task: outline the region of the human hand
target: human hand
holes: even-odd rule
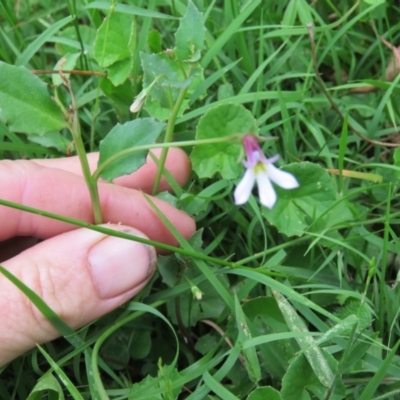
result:
[[[155,271],[156,251],[153,247],[133,241],[113,237],[87,229],[77,229],[73,225],[0,205],[0,260],[3,266],[40,296],[56,313],[73,328],[78,328],[109,312],[128,300],[142,289]],[[77,156],[72,158],[30,161],[0,161],[0,198],[88,222],[93,223],[90,197],[81,173]],[[151,192],[156,169],[154,163],[148,158],[148,163],[133,174],[115,179],[115,185],[99,182],[99,191],[104,221],[111,222],[107,227],[172,245],[177,244],[173,236],[155,214],[140,191]],[[0,273],[0,318],[2,325],[0,332],[0,367],[39,343],[55,339],[59,334],[47,320],[18,288]],[[192,218],[159,199],[153,199],[155,204],[186,239],[194,232],[195,226]],[[189,178],[190,166],[187,156],[179,149],[170,149],[165,166],[181,185]],[[45,240],[5,261],[5,253],[17,252],[10,248],[12,237],[35,237]],[[99,155],[89,154],[89,162],[94,169]],[[168,190],[168,183],[163,178],[159,190]],[[157,157],[161,153],[155,149],[154,153]]]

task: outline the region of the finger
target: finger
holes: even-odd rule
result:
[[[88,222],[93,223],[93,213],[89,194],[83,178],[71,173],[57,169],[45,168],[29,161],[1,161],[0,166],[0,198],[21,204]],[[119,223],[131,226],[143,232],[152,240],[169,244],[176,245],[176,241],[167,227],[163,224],[142,193],[134,189],[130,189],[107,183],[99,183],[99,193],[104,222]],[[15,236],[33,236],[41,238],[47,238],[75,228],[73,225],[0,205],[0,220],[2,224],[0,231],[0,241]],[[155,205],[180,232],[184,237],[188,237],[194,232],[195,226],[191,217],[167,203],[156,198],[151,198]]]
[[[86,229],[78,229],[49,239],[27,250],[2,265],[36,293],[71,327],[78,328],[109,312],[124,303],[141,290],[150,279],[155,269],[156,254],[154,248],[134,241],[112,237]],[[0,332],[0,366],[40,343],[55,339],[59,334],[54,328],[21,291],[0,273],[0,318],[2,325]],[[128,226],[112,226],[112,228],[137,236],[145,236],[140,232]]]
[[[116,178],[114,182],[119,185],[141,190],[147,193],[152,191],[153,184],[157,169],[157,167],[149,154],[146,164],[138,170],[129,175]],[[165,167],[169,173],[173,176],[179,185],[182,186],[186,183],[190,175],[190,163],[188,157],[184,151],[179,148],[171,148],[168,152]],[[79,175],[83,175],[78,157],[74,157],[54,159],[41,159],[33,160],[38,164],[46,167],[57,168]],[[91,153],[86,156],[88,156],[89,164],[92,172],[96,171],[99,153]],[[170,190],[170,187],[165,177],[162,177],[158,191]],[[161,154],[161,149],[155,149],[151,151],[158,159]]]

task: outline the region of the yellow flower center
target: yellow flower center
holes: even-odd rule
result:
[[[256,174],[261,172],[265,172],[266,171],[266,167],[265,163],[262,162],[258,162],[253,168],[253,169]]]

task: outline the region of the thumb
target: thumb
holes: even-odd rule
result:
[[[85,229],[78,229],[57,236],[40,243],[2,264],[9,271],[37,294],[71,327],[78,328],[107,313],[127,301],[144,287],[151,277],[155,269],[156,253],[153,247],[130,240],[108,236],[101,233]],[[54,328],[21,291],[0,273],[0,318],[2,325],[0,332],[0,366],[40,343],[56,338],[59,334]],[[106,226],[136,236],[147,237],[131,227],[117,225]]]

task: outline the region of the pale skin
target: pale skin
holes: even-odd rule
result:
[[[78,328],[111,311],[130,299],[146,285],[155,270],[156,250],[150,246],[144,247],[137,242],[111,238],[103,234],[33,214],[6,207],[0,205],[0,261],[2,265],[34,291],[73,328]],[[60,159],[27,161],[0,161],[0,198],[92,223],[93,219],[89,195],[76,157]],[[147,164],[133,174],[116,179],[115,184],[99,183],[99,189],[104,221],[109,227],[160,242],[176,246],[177,242],[149,205],[143,194],[151,192],[156,170],[154,163],[148,158]],[[0,367],[40,343],[47,342],[59,336],[57,331],[13,284],[0,274],[0,320],[2,324],[0,331]],[[156,205],[186,239],[195,232],[195,224],[191,217],[160,200],[152,198]],[[165,166],[181,186],[189,179],[190,163],[185,153],[179,149],[170,149]],[[119,270],[120,262],[106,256],[109,247],[122,245],[141,247],[129,247],[131,259],[143,266],[137,269],[134,263],[127,280]],[[99,276],[92,272],[99,253],[102,262],[112,266],[112,274]],[[90,154],[89,158],[92,169],[96,166],[98,154]],[[169,189],[168,183],[163,179],[160,186],[160,191]],[[159,156],[160,151],[154,150],[154,155]],[[39,243],[29,238],[39,238]],[[114,282],[119,283],[116,290]],[[28,248],[21,252],[21,247]]]

